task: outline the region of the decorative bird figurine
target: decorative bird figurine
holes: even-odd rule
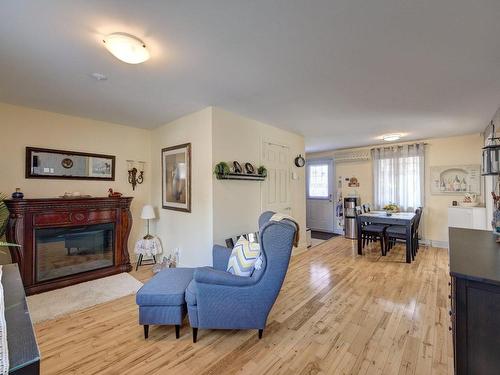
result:
[[[108,197],[121,197],[123,194],[119,192],[114,192],[112,188],[109,188],[108,192],[108,194],[109,192]]]

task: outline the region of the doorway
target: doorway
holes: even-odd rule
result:
[[[328,159],[322,160],[313,160],[307,161],[306,168],[306,189],[307,227],[314,231],[329,233],[334,233],[335,205],[334,199],[335,195],[334,175],[335,173],[333,160]]]
[[[268,142],[263,142],[262,162],[267,167],[267,177],[262,186],[263,190],[261,194],[262,200],[262,210],[265,211],[267,210],[284,213],[288,215],[292,215],[291,189],[290,183],[289,146],[276,144]]]

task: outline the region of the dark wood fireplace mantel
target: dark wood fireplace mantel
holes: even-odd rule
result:
[[[25,288],[27,294],[34,294],[66,286],[131,270],[127,244],[132,224],[130,205],[133,198],[129,197],[113,198],[100,197],[96,198],[78,198],[18,199],[6,200],[5,202],[10,212],[10,216],[7,231],[7,240],[21,245],[21,247],[9,247],[13,263],[18,263]],[[112,257],[111,264],[100,268],[53,278],[49,280],[37,280],[37,260],[36,231],[46,229],[59,229],[84,228],[95,226],[100,224],[113,224],[108,226],[114,229],[110,247],[112,247]],[[68,256],[73,255],[68,248]]]

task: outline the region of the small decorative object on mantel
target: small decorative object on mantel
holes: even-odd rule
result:
[[[301,154],[294,159],[294,164],[298,167],[304,167],[305,163],[305,161],[304,156],[303,158]]]
[[[88,195],[83,195],[79,192],[65,192],[60,198],[70,199],[83,198],[89,198],[92,196]]]
[[[20,188],[16,188],[15,192],[13,193],[12,194],[12,198],[15,199],[20,199],[24,198],[24,194],[22,193]]]
[[[132,187],[134,191],[137,184],[142,184],[144,180],[144,166],[145,162],[141,161],[138,161],[137,164],[139,164],[139,170],[136,166],[136,162],[132,160],[127,160],[128,166],[128,181],[132,186]]]
[[[113,198],[118,198],[122,196],[123,194],[119,192],[114,192],[112,188],[109,188],[108,191],[108,197]]]
[[[394,213],[398,213],[400,210],[398,206],[399,205],[393,204],[395,203],[392,203],[385,205],[383,208],[387,215],[387,216],[391,216]]]

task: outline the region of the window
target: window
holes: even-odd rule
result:
[[[423,144],[401,146],[372,149],[373,169],[374,197],[374,205],[376,209],[381,209],[386,205],[390,203],[395,203],[404,211],[413,211],[417,208],[423,206],[424,200],[424,148]]]
[[[329,198],[329,164],[312,164],[308,166],[308,198],[313,198],[322,199]]]

